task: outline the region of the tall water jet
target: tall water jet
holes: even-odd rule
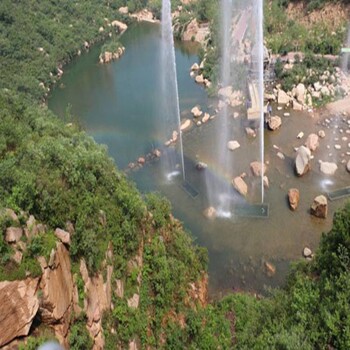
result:
[[[185,181],[185,171],[183,149],[182,135],[180,129],[180,116],[178,90],[175,53],[172,24],[171,8],[171,4],[170,0],[162,0],[161,27],[161,37],[160,54],[161,58],[160,63],[161,93],[160,100],[163,128],[164,136],[168,137],[168,142],[179,143],[179,150],[182,175],[183,180]],[[175,151],[173,152],[167,152],[166,163],[164,171],[168,179],[177,174],[177,159],[178,157]]]

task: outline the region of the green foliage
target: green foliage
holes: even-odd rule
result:
[[[74,322],[70,329],[70,332],[68,340],[69,345],[71,350],[82,350],[91,349],[93,345],[93,341],[88,332],[88,331],[86,327],[86,317],[82,316],[75,320],[74,321]]]

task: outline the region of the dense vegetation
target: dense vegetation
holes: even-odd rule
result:
[[[125,4],[138,10],[146,4],[142,1],[50,1],[46,0],[18,2],[2,0],[0,7],[0,206],[13,208],[19,216],[19,223],[9,222],[8,218],[1,218],[2,232],[10,225],[23,225],[29,213],[48,226],[47,230],[27,242],[27,251],[20,266],[16,266],[11,260],[11,249],[0,235],[0,279],[18,279],[41,274],[35,257],[48,255],[55,244],[54,227],[65,227],[68,221],[74,225],[75,231],[70,252],[75,274],[80,258],[86,259],[91,275],[100,270],[108,243],[112,241],[114,277],[125,281],[125,298],[129,297],[140,287],[140,306],[134,310],[128,307],[126,300],[113,296],[114,309],[103,316],[106,349],[115,349],[117,344],[125,347],[130,340],[136,338],[143,345],[158,349],[321,349],[327,348],[348,349],[350,345],[350,204],[336,214],[332,231],[323,236],[318,253],[313,261],[299,263],[293,269],[284,289],[272,292],[272,296],[261,300],[247,294],[235,294],[204,308],[190,296],[189,283],[205,282],[206,252],[194,244],[179,222],[172,217],[169,202],[153,194],[143,198],[116,167],[103,146],[99,146],[74,123],[68,112],[65,120],[60,120],[41,104],[50,86],[58,79],[58,66],[86,48],[83,41],[93,42],[101,39],[109,32],[99,33],[99,27],[108,28],[107,23],[118,17],[115,9]],[[72,349],[87,349],[91,346],[83,315],[76,318],[68,339]],[[216,2],[200,0],[193,7],[201,20],[213,19]],[[215,66],[218,54],[214,29],[211,44],[216,47],[207,53],[207,60]],[[128,264],[139,250],[143,246],[143,266]],[[41,338],[29,340],[27,349],[35,349],[42,339],[51,338],[44,334]],[[147,4],[159,8],[159,2],[155,0]],[[83,290],[78,278],[78,292],[83,295]],[[142,279],[141,287],[137,279],[140,275]]]

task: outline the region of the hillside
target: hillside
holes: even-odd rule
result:
[[[95,42],[110,35],[117,36],[115,28],[109,25],[115,20],[129,21],[116,10],[126,2],[90,0],[68,1],[28,0],[24,2],[4,0],[0,2],[0,197],[2,234],[0,241],[0,349],[35,349],[46,339],[58,339],[66,348],[80,349],[350,349],[350,265],[350,205],[336,214],[332,231],[324,235],[315,258],[311,262],[304,261],[294,267],[284,289],[272,292],[268,298],[247,294],[232,294],[220,301],[207,303],[207,252],[195,244],[180,222],[172,216],[170,202],[154,194],[143,197],[117,168],[105,149],[86,134],[67,111],[66,120],[59,120],[45,105],[45,98],[64,70],[64,63],[87,50]],[[203,18],[211,19],[213,7],[203,1],[191,5]],[[141,1],[134,4],[136,10],[146,3]],[[155,9],[160,4],[151,2]]]

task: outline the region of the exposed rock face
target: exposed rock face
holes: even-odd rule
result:
[[[280,117],[278,116],[273,116],[269,118],[268,117],[267,123],[270,130],[276,130],[281,127],[282,123],[282,121]]]
[[[56,237],[63,243],[69,245],[71,244],[70,233],[59,228],[56,228],[55,233]]]
[[[310,213],[315,216],[321,218],[325,218],[327,217],[328,207],[327,199],[324,195],[320,195],[315,198],[312,205],[311,206]]]
[[[227,145],[227,148],[231,151],[233,151],[239,148],[240,146],[240,145],[237,141],[233,140],[235,141],[229,141]]]
[[[324,162],[320,161],[320,170],[323,174],[330,175],[334,175],[338,167],[336,163],[328,162]]]
[[[302,146],[298,148],[295,164],[297,176],[301,176],[307,173],[310,169],[310,165],[311,153],[310,149],[304,146]]]
[[[318,147],[319,145],[319,136],[313,133],[307,137],[306,143],[305,141],[305,146],[311,150],[311,151],[315,151]]]
[[[266,170],[266,165],[261,163],[262,162],[255,161],[250,164],[250,167],[252,171],[254,176],[261,176],[262,174],[265,175],[267,168]]]
[[[299,202],[300,198],[300,194],[298,189],[294,188],[290,188],[288,192],[288,198],[290,207],[293,211],[297,209]]]
[[[243,181],[242,177],[238,176],[239,177],[235,177],[232,181],[232,183],[234,187],[242,196],[246,197],[248,192],[248,187],[244,180]]]
[[[60,342],[66,345],[67,336],[70,324],[70,320],[72,304],[73,290],[73,279],[71,273],[71,266],[69,253],[64,244],[58,242],[56,250],[51,252],[49,264],[48,262],[47,264],[44,258],[40,258],[40,263],[43,272],[40,287],[42,291],[42,302],[40,308],[41,319],[45,323],[53,326],[56,336]]]
[[[286,92],[282,90],[279,90],[278,93],[277,98],[278,104],[288,104],[290,101],[290,96],[288,96]]]
[[[36,294],[38,283],[38,279],[25,279],[27,280],[8,282],[9,281],[0,282],[0,301],[1,305],[0,320],[0,347],[8,343],[15,338],[28,335],[33,320],[39,308],[39,301]]]
[[[203,211],[203,215],[208,219],[215,219],[216,217],[216,209],[213,207],[209,207]]]
[[[18,242],[21,238],[23,234],[23,232],[22,228],[18,227],[8,227],[6,230],[5,238],[6,242],[10,243],[14,243]]]

